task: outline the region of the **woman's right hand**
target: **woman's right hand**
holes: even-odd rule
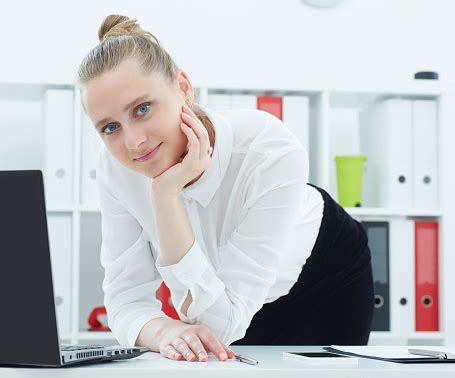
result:
[[[208,361],[208,353],[213,353],[221,362],[234,357],[235,353],[221,342],[217,338],[206,325],[193,325],[180,322],[176,322],[168,325],[164,328],[159,341],[159,352],[165,357],[175,360],[200,361]]]

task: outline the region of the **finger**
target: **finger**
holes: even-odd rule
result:
[[[207,152],[209,145],[210,147],[210,142],[207,130],[199,119],[189,108],[184,106],[184,112],[182,113],[182,117],[185,123],[186,123],[193,129],[199,140],[200,144],[200,159],[202,160],[206,159],[209,155]]]
[[[207,351],[212,352],[218,359],[223,361],[227,359],[228,355],[226,350],[224,349],[222,345],[214,335],[210,332],[206,333],[207,332],[203,332],[200,336],[201,340],[203,343]]]
[[[225,343],[221,343],[223,347],[227,353],[229,359],[235,357],[235,352],[224,344]]]
[[[164,353],[163,353],[165,357],[176,360],[180,360],[183,357],[181,353],[180,353],[171,345],[166,345],[168,346],[164,349]]]
[[[175,338],[171,343],[174,348],[179,352],[181,353],[184,358],[188,361],[192,361],[196,360],[196,357],[187,344],[184,340],[180,338]]]
[[[199,160],[200,150],[200,146],[199,141],[192,128],[187,125],[188,124],[182,123],[181,122],[181,127],[183,131],[186,135],[188,139],[189,143],[189,147],[187,155],[189,155],[191,158]]]
[[[208,356],[206,351],[203,346],[198,336],[197,336],[193,334],[189,334],[182,337],[195,354],[197,357],[199,361],[206,361],[208,360]]]
[[[182,112],[182,118],[183,122],[187,124],[193,129],[194,129],[195,133],[200,141],[206,140],[208,141],[209,140],[208,135],[208,133],[206,129],[203,125],[198,118],[194,118],[187,113]]]
[[[199,119],[195,113],[192,109],[185,105],[183,105],[182,108],[182,113],[187,114],[193,119],[196,121],[200,120]]]
[[[208,138],[208,133],[204,126],[201,124],[200,120],[189,115],[188,113],[183,112],[181,113],[183,122],[187,124],[194,130],[199,140],[203,140],[205,138],[209,139]]]

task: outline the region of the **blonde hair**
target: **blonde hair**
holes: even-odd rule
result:
[[[78,79],[81,84],[84,84],[105,72],[114,69],[127,58],[136,58],[144,74],[155,73],[161,74],[169,84],[173,82],[178,68],[173,60],[164,48],[163,49],[154,35],[142,29],[135,19],[129,19],[128,17],[120,15],[109,15],[103,21],[98,31],[98,36],[100,43],[92,49],[79,66]]]
[[[144,74],[160,74],[169,85],[174,82],[178,67],[168,53],[159,43],[155,36],[149,32],[143,30],[138,24],[136,19],[130,19],[126,16],[118,15],[109,15],[103,21],[98,31],[98,36],[100,43],[91,50],[83,60],[80,65],[78,72],[78,81],[82,85],[87,83],[105,72],[115,69],[120,63],[129,58],[136,58]],[[215,140],[215,134],[213,126],[209,119],[202,110],[192,109],[196,114],[207,130],[211,139]]]

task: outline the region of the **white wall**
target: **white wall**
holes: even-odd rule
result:
[[[97,42],[97,30],[103,18],[109,13],[121,13],[139,19],[142,26],[156,35],[181,67],[193,78],[222,75],[250,74],[264,81],[270,75],[291,75],[307,74],[334,77],[350,74],[381,79],[411,79],[415,70],[439,70],[441,80],[455,81],[455,24],[453,20],[455,12],[455,0],[346,0],[331,10],[321,10],[309,7],[300,0],[157,0],[115,1],[111,0],[57,1],[8,0],[0,2],[0,80],[19,81],[40,78],[44,81],[55,80],[71,81],[75,78],[78,65],[82,58]]]

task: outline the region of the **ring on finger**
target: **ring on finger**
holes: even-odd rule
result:
[[[187,351],[185,354],[186,359],[191,359],[194,355],[191,351]]]

